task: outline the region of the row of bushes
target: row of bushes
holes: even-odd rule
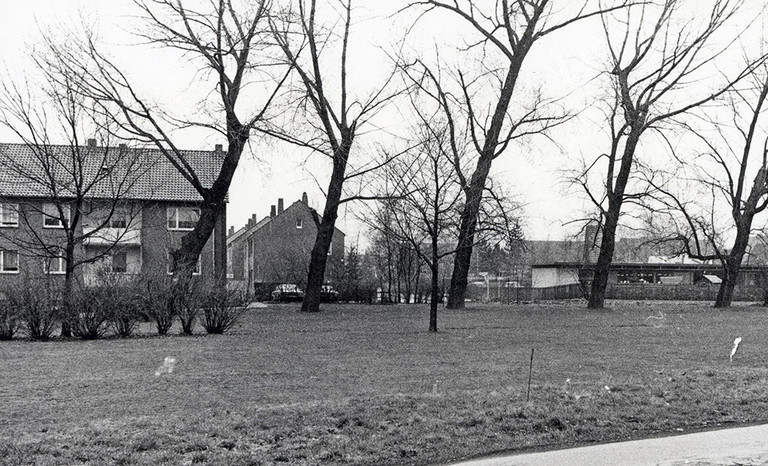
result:
[[[63,336],[72,336],[84,339],[98,339],[110,333],[120,337],[130,337],[140,322],[154,322],[158,334],[165,335],[178,319],[183,334],[192,334],[197,321],[210,334],[222,334],[235,324],[248,302],[247,296],[240,292],[223,289],[210,283],[198,282],[191,286],[184,287],[170,280],[145,280],[131,279],[124,277],[104,277],[91,286],[75,285],[67,300],[64,287],[51,281],[25,282],[4,291],[0,304],[0,340],[9,340],[23,333],[29,338],[37,340],[48,340],[60,327]]]

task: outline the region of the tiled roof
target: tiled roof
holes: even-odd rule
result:
[[[184,201],[200,201],[201,197],[188,181],[183,177],[158,149],[138,149],[122,147],[80,146],[77,151],[83,162],[82,178],[86,183],[96,179],[103,167],[109,167],[110,175],[99,181],[88,194],[88,198],[112,198],[118,190],[122,199]],[[51,197],[51,184],[44,176],[46,172],[53,172],[60,197],[72,197],[73,183],[76,177],[68,173],[72,167],[71,159],[73,151],[70,146],[47,146],[43,149],[23,144],[0,143],[0,197]],[[218,175],[224,153],[213,151],[185,150],[181,152],[205,187],[210,187]],[[41,160],[58,160],[50,170],[45,170]],[[51,154],[51,157],[40,157],[40,154]]]
[[[316,223],[320,221],[318,212],[309,206],[301,200],[297,200],[274,217],[266,216],[256,223],[249,226],[248,224],[227,236],[227,244],[230,245],[242,237],[251,235],[261,229],[275,218],[295,208],[303,208],[308,210],[315,219]],[[334,234],[338,233],[343,236],[347,236],[338,227],[334,227]]]
[[[250,226],[246,225],[227,237],[227,243],[228,245],[236,241],[247,233],[251,233],[261,228],[268,223],[272,219],[269,217],[263,218],[254,225]]]

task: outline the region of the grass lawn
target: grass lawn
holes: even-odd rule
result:
[[[329,305],[319,314],[299,314],[297,304],[250,310],[230,335],[151,337],[152,326],[143,327],[147,337],[90,341],[0,342],[0,461],[4,464],[243,464],[306,463],[425,464],[457,460],[500,451],[571,445],[701,429],[731,423],[768,421],[768,315],[767,308],[743,306],[721,312],[705,304],[615,303],[606,311],[588,311],[582,303],[473,307],[465,311],[440,310],[438,334],[428,334],[428,309],[424,306],[383,306]],[[154,376],[167,355],[177,359],[173,373]],[[535,349],[530,401],[525,401],[531,348]],[[744,337],[733,363],[727,358],[736,336]]]

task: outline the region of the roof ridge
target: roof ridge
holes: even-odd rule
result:
[[[198,202],[202,200],[202,196],[184,177],[163,154],[159,148],[144,148],[113,146],[86,146],[76,147],[97,149],[91,156],[86,152],[82,159],[82,166],[85,176],[95,180],[105,161],[113,160],[106,149],[115,149],[114,154],[125,154],[122,150],[128,149],[135,157],[128,157],[122,165],[123,157],[113,157],[116,162],[112,168],[124,167],[118,181],[125,184],[130,172],[136,176],[121,188],[126,188],[120,195],[123,199]],[[41,153],[33,144],[12,142],[0,142],[0,159],[7,157],[5,164],[0,163],[0,193],[6,196],[23,197],[50,197],[51,187],[20,182],[20,179],[34,177],[45,172],[39,160]],[[179,149],[190,164],[205,187],[212,186],[220,171],[223,153],[217,150]],[[111,198],[115,196],[113,183],[116,177],[107,177],[96,183],[88,198]],[[41,145],[36,147],[42,147],[51,154],[62,153],[71,149],[70,145]],[[61,161],[61,172],[56,183],[65,186],[72,184],[66,173],[66,163]],[[135,164],[140,165],[137,171]],[[54,170],[54,178],[58,177]]]

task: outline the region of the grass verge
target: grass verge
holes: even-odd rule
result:
[[[768,346],[763,330],[768,322],[764,307],[742,307],[720,312],[706,305],[623,303],[604,311],[586,311],[580,303],[479,307],[464,311],[440,311],[440,334],[427,334],[428,309],[421,306],[330,306],[321,314],[303,314],[287,304],[248,312],[231,335],[196,337],[173,336],[92,341],[12,342],[0,343],[0,405],[5,413],[0,422],[0,460],[6,464],[207,464],[424,464],[457,460],[499,451],[562,446],[631,438],[732,424],[768,420],[768,371],[763,362]],[[167,355],[178,360],[173,372],[154,376]],[[535,348],[531,396],[526,402],[530,348]],[[733,363],[728,357],[734,337],[744,338]]]

